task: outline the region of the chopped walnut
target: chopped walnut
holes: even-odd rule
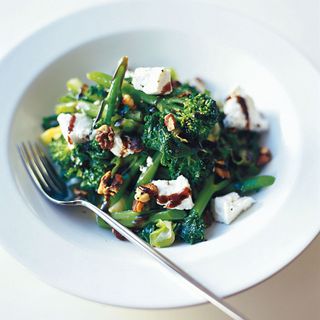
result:
[[[225,179],[230,179],[231,177],[229,170],[228,170],[224,160],[217,160],[215,163],[214,171],[220,178]]]
[[[176,129],[176,120],[173,114],[170,113],[168,114],[164,117],[164,123],[168,130],[170,132]]]
[[[134,110],[136,108],[135,103],[133,99],[130,95],[126,94],[124,94],[122,98],[122,103],[123,105],[127,105],[129,108]]]
[[[137,187],[135,193],[135,200],[133,204],[132,210],[136,212],[141,212],[143,209],[145,204],[151,200],[151,197],[153,197],[157,196],[158,192],[158,190],[157,186],[151,183],[143,185]]]
[[[142,212],[144,207],[145,203],[144,203],[140,201],[134,200],[133,204],[132,209],[134,212]]]
[[[101,127],[97,129],[95,139],[99,144],[102,150],[110,150],[114,145],[114,136],[115,134],[111,126],[103,125]]]
[[[105,196],[105,200],[107,201],[119,191],[120,187],[123,183],[123,179],[121,175],[119,174],[115,174],[113,178],[110,170],[103,175],[103,176],[100,181],[99,187],[98,188],[97,193]]]
[[[259,156],[257,161],[257,165],[259,166],[263,166],[267,164],[267,163],[271,161],[272,156],[270,150],[266,147],[261,147],[259,151]]]
[[[155,184],[150,183],[149,184],[138,186],[135,192],[135,199],[138,201],[145,203],[150,201],[151,197],[155,197],[158,193],[158,189]]]

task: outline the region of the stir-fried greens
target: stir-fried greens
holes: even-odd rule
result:
[[[108,209],[109,214],[124,225],[130,228],[151,245],[158,247],[168,247],[178,239],[191,244],[205,240],[205,230],[215,216],[217,221],[228,223],[255,201],[246,195],[272,184],[275,179],[271,176],[257,176],[265,165],[272,159],[269,149],[260,145],[261,134],[267,129],[266,120],[255,109],[251,98],[238,89],[227,97],[223,107],[219,108],[209,92],[188,83],[181,83],[177,80],[173,70],[168,68],[137,68],[134,72],[128,71],[128,58],[123,56],[113,76],[100,72],[90,72],[86,77],[96,84],[88,85],[75,78],[67,81],[67,92],[56,105],[55,114],[44,118],[42,124],[44,131],[40,139],[47,145],[53,162],[58,166],[60,173],[76,196]],[[98,217],[97,224],[105,229],[110,227]],[[216,198],[223,207],[214,206]]]

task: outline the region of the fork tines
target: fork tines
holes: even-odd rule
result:
[[[34,142],[22,142],[18,147],[18,151],[29,174],[37,187],[47,195],[52,196],[60,194],[64,194],[66,190],[65,184],[62,182],[57,173],[43,149],[38,143]]]

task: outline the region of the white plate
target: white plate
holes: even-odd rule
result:
[[[57,99],[63,92],[66,79],[74,76],[83,77],[88,70],[112,71],[121,55],[128,54],[132,66],[174,66],[182,79],[200,76],[206,79],[216,98],[222,98],[233,85],[240,84],[254,97],[260,109],[266,113],[271,123],[271,129],[266,141],[273,151],[274,159],[264,172],[278,177],[275,185],[256,195],[257,205],[228,227],[217,224],[208,231],[208,241],[193,246],[179,245],[161,251],[220,296],[231,295],[260,282],[284,267],[306,247],[319,231],[320,224],[316,199],[319,195],[319,97],[319,76],[310,64],[286,42],[254,22],[206,2],[160,1],[147,1],[126,1],[84,11],[62,19],[39,31],[15,48],[0,64],[1,116],[0,176],[1,211],[0,240],[4,247],[23,264],[53,286],[88,299],[120,306],[154,308],[185,306],[204,302],[172,279],[152,260],[129,243],[116,240],[110,233],[97,227],[92,216],[80,212],[65,210],[51,205],[40,196],[25,173],[16,152],[16,144],[21,141],[39,137],[41,116],[50,114]]]

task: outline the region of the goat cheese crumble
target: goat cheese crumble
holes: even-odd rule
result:
[[[135,69],[133,75],[132,79],[132,83],[135,89],[140,90],[148,94],[163,95],[168,94],[172,92],[171,73],[169,69],[163,67],[159,67],[147,68],[141,67]]]
[[[58,114],[57,120],[60,126],[62,134],[65,139],[68,143],[70,149],[74,148],[75,145],[86,142],[93,139],[95,135],[95,130],[92,130],[92,126],[93,120],[89,117],[82,113],[77,113],[73,115],[64,113]]]
[[[114,155],[119,157],[123,157],[123,158],[131,154],[134,154],[134,151],[124,145],[122,139],[120,135],[116,133],[114,136],[114,142],[113,146],[110,150]]]
[[[220,197],[216,197],[215,199],[211,200],[211,209],[214,214],[214,218],[217,222],[221,222],[227,224],[229,224],[238,217],[240,213],[246,210],[254,204],[255,200],[251,197],[246,196],[241,198],[238,193],[234,192],[230,193]]]
[[[235,128],[242,130],[247,130],[259,132],[264,131],[268,129],[268,122],[263,116],[256,108],[253,99],[248,95],[239,87],[238,87],[232,91],[230,95],[227,99],[224,105],[223,110],[226,116],[223,121],[225,127]]]
[[[182,210],[188,210],[192,209],[194,205],[191,194],[191,190],[190,185],[187,179],[181,174],[177,179],[173,180],[155,180],[151,182],[158,188],[157,203],[165,208],[175,209]],[[173,202],[171,198],[173,196],[181,201],[177,201],[177,205]],[[184,194],[187,189],[188,193]],[[166,199],[163,202],[162,199]],[[180,195],[180,199],[179,198]]]

